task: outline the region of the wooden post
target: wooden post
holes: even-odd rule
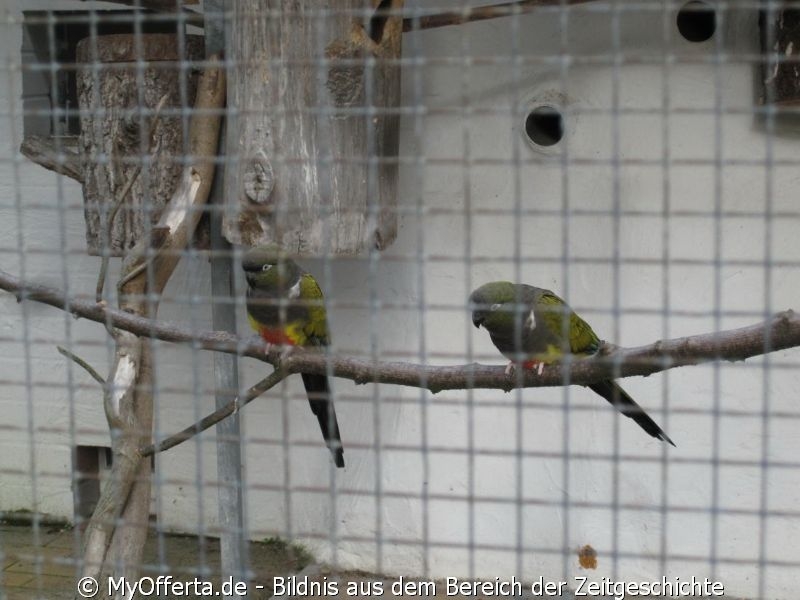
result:
[[[177,187],[182,169],[182,160],[189,143],[184,138],[186,120],[179,109],[188,110],[194,101],[197,77],[189,70],[181,70],[179,61],[183,59],[195,60],[204,58],[202,36],[185,36],[185,51],[182,56],[177,36],[170,34],[144,34],[140,36],[123,34],[84,39],[77,44],[77,60],[81,64],[77,77],[81,125],[78,149],[80,159],[85,207],[88,253],[99,256],[107,244],[111,256],[123,256],[158,219],[164,206]],[[162,105],[154,128],[156,107]],[[139,69],[136,60],[147,61],[143,68]]]
[[[400,71],[397,61],[400,57],[402,32],[401,1],[383,2],[364,0],[298,0],[290,3],[273,0],[242,0],[234,4],[232,33],[229,48],[234,66],[230,74],[229,101],[238,111],[228,130],[228,156],[234,160],[226,180],[225,236],[233,243],[247,245],[275,243],[298,255],[355,254],[369,247],[385,248],[395,240],[397,226],[396,205]],[[370,18],[379,5],[378,18]]]
[[[216,425],[217,474],[219,485],[217,492],[220,548],[220,575],[223,582],[229,578],[248,584],[249,571],[248,542],[244,528],[242,445],[240,414],[236,412]],[[233,299],[235,291],[234,274],[235,263],[231,246],[222,234],[222,213],[224,206],[224,169],[218,164],[208,201],[212,206],[210,217],[211,277],[211,300],[212,322],[215,331],[223,330],[236,334],[237,306]],[[234,354],[214,353],[215,402],[219,410],[239,395],[238,357]],[[227,27],[224,18],[225,0],[203,0],[207,56],[224,53]],[[220,156],[224,154],[225,125],[223,121],[218,147]],[[231,589],[224,598],[236,598]]]

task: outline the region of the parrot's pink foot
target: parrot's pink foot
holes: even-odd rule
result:
[[[521,363],[522,368],[526,370],[532,371],[536,371],[537,375],[541,375],[544,367],[545,363],[537,360],[529,360]],[[516,367],[517,363],[512,361],[505,367],[505,372],[506,376],[510,377],[514,374]]]
[[[530,360],[523,363],[523,368],[531,371],[536,370],[537,375],[541,375],[544,367],[545,363],[537,360]]]
[[[267,356],[273,355],[277,350],[278,354],[278,365],[286,361],[296,352],[297,346],[284,344],[274,344],[268,343]]]
[[[272,342],[266,339],[262,335],[256,334],[248,337],[248,344],[256,345],[260,343],[263,347],[263,355],[268,358],[276,352],[279,352],[278,358],[279,362],[288,359],[296,346],[288,344]]]

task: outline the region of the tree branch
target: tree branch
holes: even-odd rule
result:
[[[96,381],[103,387],[106,385],[106,382],[92,366],[86,361],[65,348],[61,346],[57,346],[58,352],[70,359],[80,366]]]
[[[427,15],[417,18],[404,18],[403,23],[403,31],[405,32],[449,26],[509,16],[531,12],[543,6],[577,5],[590,2],[594,0],[519,0],[494,5],[478,6],[458,11],[454,11]]]
[[[199,4],[199,0],[181,0],[177,3],[176,0],[110,0],[115,3],[140,8],[149,9],[160,12],[174,13],[176,9],[180,7]]]
[[[120,328],[112,332],[116,342],[115,355],[104,396],[104,406],[112,436],[113,464],[109,479],[115,485],[105,486],[84,535],[84,559],[83,576],[98,578],[109,553],[113,554],[115,575],[133,579],[137,576],[147,532],[150,498],[151,467],[138,450],[152,440],[153,404],[153,363],[152,348],[146,338]],[[119,311],[143,319],[155,319],[163,290],[194,232],[207,199],[215,169],[215,156],[225,97],[225,72],[213,55],[199,78],[194,104],[195,112],[190,119],[188,156],[192,157],[191,163],[184,166],[181,179],[152,230],[160,235],[151,239],[140,239],[125,256],[119,284]],[[123,199],[131,182],[139,175],[137,170],[119,196]],[[163,99],[156,111],[156,121]],[[107,518],[111,515],[115,517],[109,524]]]
[[[265,361],[289,373],[331,374],[361,384],[370,382],[402,385],[427,389],[435,393],[444,390],[478,388],[510,390],[519,387],[548,387],[575,384],[585,385],[611,378],[648,375],[674,368],[718,360],[736,361],[784,349],[800,346],[800,319],[793,310],[784,311],[761,323],[736,329],[660,341],[646,346],[623,348],[606,344],[599,355],[584,359],[567,360],[561,365],[549,365],[539,374],[517,370],[513,376],[506,375],[503,367],[474,364],[454,366],[435,366],[396,362],[372,361],[348,357],[327,356],[317,351],[297,348],[283,358],[280,347],[268,345],[257,337],[241,338],[225,332],[206,331],[194,332],[182,327],[137,316],[84,299],[66,296],[63,291],[45,286],[26,283],[0,269],[0,288],[16,295],[19,300],[32,300],[66,310],[74,315],[105,324],[142,336],[178,343],[190,343],[201,349],[233,353]]]
[[[194,25],[202,28],[204,24],[203,14],[187,9],[186,6],[194,6],[199,4],[199,0],[183,0],[179,3],[174,0],[110,0],[114,3],[152,11],[166,15],[173,15],[177,18],[179,14],[183,13],[183,18],[187,24]]]
[[[285,379],[290,374],[282,369],[275,369],[271,374],[247,390],[241,398],[237,397],[207,416],[190,426],[156,444],[151,444],[140,449],[141,456],[145,457],[168,450],[177,445],[206,430],[221,421]]]
[[[24,137],[20,147],[20,152],[29,159],[39,165],[56,173],[67,176],[81,183],[83,182],[83,174],[77,149],[77,140],[68,140],[68,138],[60,138],[58,143],[51,137],[33,135]]]

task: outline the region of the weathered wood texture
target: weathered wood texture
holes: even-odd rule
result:
[[[141,563],[142,552],[147,535],[150,499],[150,461],[143,460],[137,449],[152,439],[154,394],[152,348],[147,339],[115,328],[112,332],[116,346],[115,354],[104,396],[104,406],[112,437],[113,462],[110,476],[85,533],[83,575],[98,578],[109,551],[116,576],[135,578]],[[119,310],[126,314],[155,319],[162,294],[198,223],[214,177],[222,110],[225,102],[225,72],[217,57],[210,57],[197,85],[197,93],[188,127],[187,162],[180,170],[179,183],[154,228],[160,234],[150,239],[142,237],[126,255],[118,285]]]
[[[230,57],[234,64],[229,81],[229,104],[238,110],[228,129],[228,158],[233,160],[226,179],[225,235],[231,242],[249,246],[274,242],[296,255],[355,254],[368,247],[385,248],[395,240],[397,224],[396,205],[400,75],[399,62],[402,35],[401,0],[394,0],[388,13],[386,3],[366,0],[302,0],[289,3],[272,0],[243,0],[234,4]],[[379,14],[372,12],[380,3]]]
[[[800,1],[786,1],[780,8],[770,13],[764,9],[760,12],[759,19],[761,46],[764,57],[762,64],[762,104],[773,104],[779,106],[800,106]]]
[[[88,252],[101,255],[107,242],[112,256],[120,256],[133,247],[158,219],[165,204],[176,190],[188,141],[184,138],[189,110],[194,100],[197,76],[190,68],[181,68],[181,59],[196,60],[204,58],[202,36],[186,36],[184,48],[180,47],[178,37],[168,34],[143,34],[139,45],[134,35],[111,35],[84,39],[77,45],[79,106],[81,111],[81,132],[78,148],[82,170]],[[113,207],[127,186],[129,190],[116,212]],[[162,98],[166,98],[157,120],[153,115]],[[139,58],[145,62],[141,69],[137,64]],[[113,217],[109,232],[106,222]]]
[[[81,183],[83,176],[77,149],[77,138],[71,137],[65,137],[55,138],[36,135],[24,137],[20,147],[20,152],[32,161],[49,170],[69,177]]]

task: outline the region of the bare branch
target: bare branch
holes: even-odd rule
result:
[[[179,7],[199,4],[199,0],[119,0],[111,0],[112,2],[129,6],[133,6],[139,8],[143,8],[150,9],[161,12],[173,12]]]
[[[151,444],[140,449],[140,453],[144,457],[168,450],[204,431],[221,421],[285,379],[290,374],[282,369],[275,369],[271,374],[247,390],[243,396],[234,399],[194,424],[163,440],[156,445]]]
[[[18,299],[32,300],[67,310],[73,314],[143,336],[172,342],[189,343],[202,349],[239,354],[268,362],[290,373],[331,374],[360,383],[387,383],[427,389],[434,392],[451,389],[481,388],[510,390],[519,387],[548,387],[575,384],[585,385],[613,378],[648,375],[677,367],[693,365],[716,360],[736,361],[784,349],[800,346],[800,319],[794,311],[787,310],[762,323],[731,330],[660,341],[650,345],[631,348],[622,348],[605,345],[605,351],[591,358],[568,361],[561,365],[547,365],[540,374],[518,371],[516,376],[507,376],[503,367],[474,364],[455,366],[435,366],[396,362],[372,361],[348,357],[327,356],[317,351],[298,348],[282,359],[280,347],[268,345],[256,337],[240,338],[226,332],[203,331],[194,332],[178,326],[141,317],[83,299],[67,297],[62,290],[24,282],[0,269],[0,288],[16,295]]]
[[[57,346],[58,352],[70,359],[80,366],[94,379],[102,386],[105,386],[106,382],[92,366],[86,361],[65,348],[61,346]]]
[[[77,141],[66,138],[59,138],[57,143],[55,138],[32,135],[24,138],[20,146],[20,152],[29,159],[43,167],[56,173],[67,176],[81,183],[83,182],[83,173],[77,148]]]
[[[418,21],[413,18],[404,18],[403,23],[403,31],[407,32],[424,29],[428,29],[461,24],[503,17],[531,12],[543,6],[549,6],[574,5],[587,3],[594,0],[518,0],[492,5],[468,7],[463,10],[432,14],[419,17]]]

